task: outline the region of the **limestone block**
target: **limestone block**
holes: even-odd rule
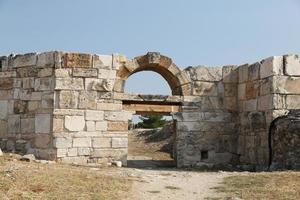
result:
[[[287,95],[286,98],[286,108],[289,109],[300,109],[300,95]]]
[[[67,156],[73,157],[78,155],[78,149],[76,148],[68,148],[67,152]]]
[[[74,68],[73,71],[73,77],[97,77],[98,71],[97,73],[97,69],[83,68]]]
[[[8,133],[15,134],[20,133],[20,115],[10,115],[8,118]]]
[[[93,151],[91,156],[94,157],[102,157],[100,158],[106,157],[110,157],[115,159],[116,160],[124,160],[122,159],[127,158],[127,150],[126,148],[122,149],[103,149],[99,148],[101,149],[94,149],[94,151]],[[123,164],[123,161],[122,162]]]
[[[193,95],[198,96],[217,96],[218,93],[217,86],[215,83],[211,82],[195,81],[193,84]]]
[[[64,60],[63,58],[64,63],[64,67],[69,68],[88,68],[92,67],[92,56],[90,54],[76,53],[67,53],[63,56]]]
[[[95,122],[93,121],[87,121],[86,123],[87,131],[95,131],[96,129]]]
[[[249,65],[247,64],[243,65],[238,67],[239,83],[243,83],[248,81],[248,69]]]
[[[61,160],[62,163],[73,164],[81,164],[86,165],[88,161],[88,157],[82,156],[76,156],[72,157],[62,157]]]
[[[83,137],[85,138],[74,138],[73,141],[73,147],[91,147],[91,138]]]
[[[121,111],[106,111],[104,115],[104,119],[110,121],[127,121],[132,118],[132,114],[131,112]]]
[[[21,67],[31,66],[35,66],[37,61],[37,57],[36,53],[31,53],[27,54],[21,55],[16,55],[13,59],[13,66],[14,68]]]
[[[38,110],[41,106],[41,102],[39,101],[29,101],[28,104],[28,111],[30,112],[34,112]]]
[[[112,65],[113,61],[112,60],[112,56],[110,55],[93,55],[93,67],[96,68],[101,68],[112,69]]]
[[[49,147],[51,143],[51,136],[47,134],[36,134],[34,138],[34,147],[37,148],[41,149],[45,149],[49,148]]]
[[[116,79],[114,83],[114,88],[113,88],[115,92],[124,92],[125,81],[122,79]]]
[[[238,99],[241,100],[245,100],[246,98],[246,83],[240,83],[242,84],[238,84]]]
[[[103,111],[99,111],[87,110],[85,114],[85,118],[86,120],[97,121],[102,121],[104,118],[104,113]]]
[[[83,79],[81,78],[58,78],[54,81],[56,81],[56,84],[55,89],[58,90],[83,90],[84,88]]]
[[[259,80],[257,79],[259,79],[260,67],[261,64],[258,62],[257,62],[253,64],[248,67],[248,77],[249,81]]]
[[[237,89],[237,84],[231,83],[226,83],[224,86],[224,96],[227,97],[236,97],[238,88]]]
[[[80,116],[84,116],[84,112],[83,110],[73,109],[54,109],[53,114],[56,115],[69,115],[73,116],[75,115]]]
[[[0,121],[0,138],[5,138],[5,136],[6,136],[8,132],[7,131],[7,121],[1,120]]]
[[[15,78],[17,76],[16,71],[4,71],[0,72],[0,78]]]
[[[25,119],[21,119],[21,133],[26,133],[31,134],[35,133],[35,118],[23,118]]]
[[[112,146],[112,139],[110,138],[93,138],[92,141],[92,146],[95,148],[111,148]]]
[[[102,79],[90,78],[86,78],[85,81],[85,87],[87,90],[102,91],[112,91],[114,84],[114,80],[110,79]]]
[[[89,148],[78,148],[78,155],[81,156],[87,156],[91,154],[91,149]]]
[[[72,147],[72,138],[66,137],[57,137],[59,138],[54,138],[53,143],[54,147],[59,149]]]
[[[54,67],[55,61],[55,57],[54,52],[44,52],[46,53],[41,53],[37,55],[37,62],[36,66],[39,67]]]
[[[257,109],[257,99],[253,99],[249,100],[243,101],[243,107],[244,105],[243,110],[244,111],[248,111],[246,112],[251,111],[256,111]]]
[[[54,100],[52,99],[45,99],[47,100],[42,100],[41,103],[41,108],[45,108],[48,109],[49,107],[49,109],[54,107]]]
[[[61,157],[65,157],[67,154],[67,149],[58,148],[57,151],[57,155],[56,155],[59,159]]]
[[[33,81],[35,81],[34,78],[23,78],[22,87],[22,88],[27,89],[35,88],[34,87],[35,82]]]
[[[283,109],[284,108],[286,104],[284,96],[280,95],[272,94],[270,95],[260,96],[258,99],[258,109],[261,110],[279,109]]]
[[[52,129],[54,133],[61,132],[63,131],[64,123],[63,119],[57,118],[53,118],[53,129]]]
[[[97,102],[96,104],[98,97],[97,91],[80,91],[79,98],[79,108],[88,109],[97,109]]]
[[[128,146],[128,138],[112,138],[112,148],[127,148]]]
[[[51,122],[51,118],[50,114],[36,114],[35,119],[35,133],[50,133]]]
[[[54,88],[54,79],[52,78],[38,78],[36,79],[35,80],[35,88],[34,86],[35,91],[52,91]]]
[[[84,130],[85,126],[85,123],[84,116],[65,116],[65,128],[70,131],[80,131]]]
[[[108,122],[107,125],[107,130],[110,131],[128,131],[128,122]]]
[[[11,90],[1,90],[0,88],[0,100],[5,100],[14,98],[13,97],[13,91]]]
[[[101,79],[115,79],[116,77],[116,70],[115,70],[99,69],[98,72],[98,78]]]
[[[299,55],[288,55],[283,58],[285,58],[284,62],[285,60],[285,73],[286,75],[295,76],[300,76],[300,59]]]
[[[0,79],[0,90],[8,90],[12,89],[14,84],[14,80],[11,78],[7,78],[3,79]]]
[[[199,66],[195,67],[190,67],[185,69],[191,80],[196,81],[220,81],[222,78],[222,68],[220,67],[212,67]]]
[[[257,97],[259,94],[259,82],[250,82],[246,83],[246,99],[252,99],[257,98]]]
[[[77,108],[78,106],[79,92],[77,91],[64,91],[64,90],[59,92],[59,98],[58,105],[59,103],[59,108]]]
[[[0,119],[7,119],[8,115],[8,101],[6,100],[0,100]]]
[[[72,70],[70,69],[63,68],[61,69],[55,69],[55,73],[54,73],[56,78],[69,78],[71,74]]]
[[[226,83],[237,83],[238,81],[238,73],[237,66],[229,65],[231,66],[225,66],[222,68],[222,72],[223,82]]]
[[[38,72],[38,77],[49,77],[53,75],[54,73],[54,69],[52,68],[41,68],[43,69],[39,69]]]
[[[261,96],[273,93],[275,88],[274,87],[273,85],[276,83],[273,82],[274,78],[272,77],[268,77],[270,78],[266,78],[260,81],[260,96]]]
[[[108,122],[106,121],[97,121],[96,124],[96,128],[95,126],[96,130],[97,131],[106,131],[108,128]]]
[[[98,103],[97,104],[97,110],[110,111],[118,111],[122,110],[122,104],[118,103],[110,103],[100,102]]]
[[[32,89],[25,89],[27,90],[24,89],[19,91],[19,96],[20,100],[24,100],[28,101],[31,100]]]
[[[283,73],[283,57],[281,56],[274,56],[269,58],[268,58],[264,60],[261,62],[260,71],[260,78],[262,79],[271,76],[275,75],[279,75]]]
[[[281,76],[273,79],[274,80],[273,87],[274,87],[273,89],[275,93],[286,94],[300,94],[300,78],[298,77]]]
[[[235,97],[224,97],[224,105],[225,109],[236,111],[238,109],[237,98]]]

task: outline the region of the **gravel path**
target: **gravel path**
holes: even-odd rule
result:
[[[141,169],[125,168],[124,171],[129,176],[135,180],[133,186],[133,190],[134,198],[140,200],[165,200],[163,199],[181,200],[185,199],[192,200],[199,200],[204,199],[208,197],[212,198],[215,197],[221,197],[220,194],[216,194],[211,188],[215,187],[221,182],[223,178],[229,175],[229,173],[217,172],[197,172],[185,171],[173,170],[151,169]]]

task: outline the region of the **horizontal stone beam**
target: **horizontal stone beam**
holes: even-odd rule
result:
[[[180,111],[180,106],[172,105],[158,105],[140,104],[123,104],[123,109],[129,111],[135,111],[137,115],[138,114],[166,114],[175,113]]]

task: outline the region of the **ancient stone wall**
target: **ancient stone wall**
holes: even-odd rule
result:
[[[102,55],[60,52],[47,52],[1,57],[0,86],[0,128],[1,148],[10,151],[15,151],[23,153],[34,153],[37,157],[45,159],[54,159],[69,163],[108,162],[119,159],[126,165],[128,138],[128,121],[134,113],[154,112],[171,114],[176,121],[175,159],[178,167],[237,167],[260,170],[268,167],[270,159],[269,131],[271,122],[278,117],[284,115],[290,110],[299,109],[300,105],[300,65],[299,56],[293,55],[272,57],[250,65],[214,67],[197,66],[181,69],[169,58],[158,53],[151,53],[131,59],[118,55]],[[145,70],[149,70],[159,73],[168,83],[172,91],[172,96],[164,96],[129,94],[124,93],[124,86],[128,77],[133,74]]]

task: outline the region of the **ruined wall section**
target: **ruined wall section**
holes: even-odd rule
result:
[[[127,137],[128,125],[128,120],[132,118],[132,113],[122,110],[122,101],[118,100],[114,100],[113,87],[115,83],[116,71],[119,67],[119,57],[115,55],[111,56],[70,53],[66,53],[60,56],[62,57],[61,66],[55,69],[55,105],[53,115],[53,126],[54,146],[57,150],[57,158],[63,162],[72,163],[100,163],[98,162],[108,163],[114,160],[121,160],[126,166],[128,141]]]
[[[238,135],[236,123],[237,119],[237,79],[238,81],[237,71],[235,66],[211,67],[200,66],[187,68],[182,72],[187,74],[190,80],[192,90],[191,94],[183,97],[183,101],[182,112],[176,114],[177,124],[177,139],[176,143],[177,155],[177,167],[219,167],[230,166],[236,162],[236,143]]]
[[[8,151],[15,151],[21,153],[34,153],[38,158],[47,159],[51,159],[55,158],[55,151],[52,145],[52,137],[51,130],[53,103],[54,95],[53,91],[54,85],[54,76],[53,76],[55,61],[55,57],[54,53],[50,54],[46,53],[37,54],[32,52],[31,54],[5,56],[0,58],[0,132],[1,148]]]

